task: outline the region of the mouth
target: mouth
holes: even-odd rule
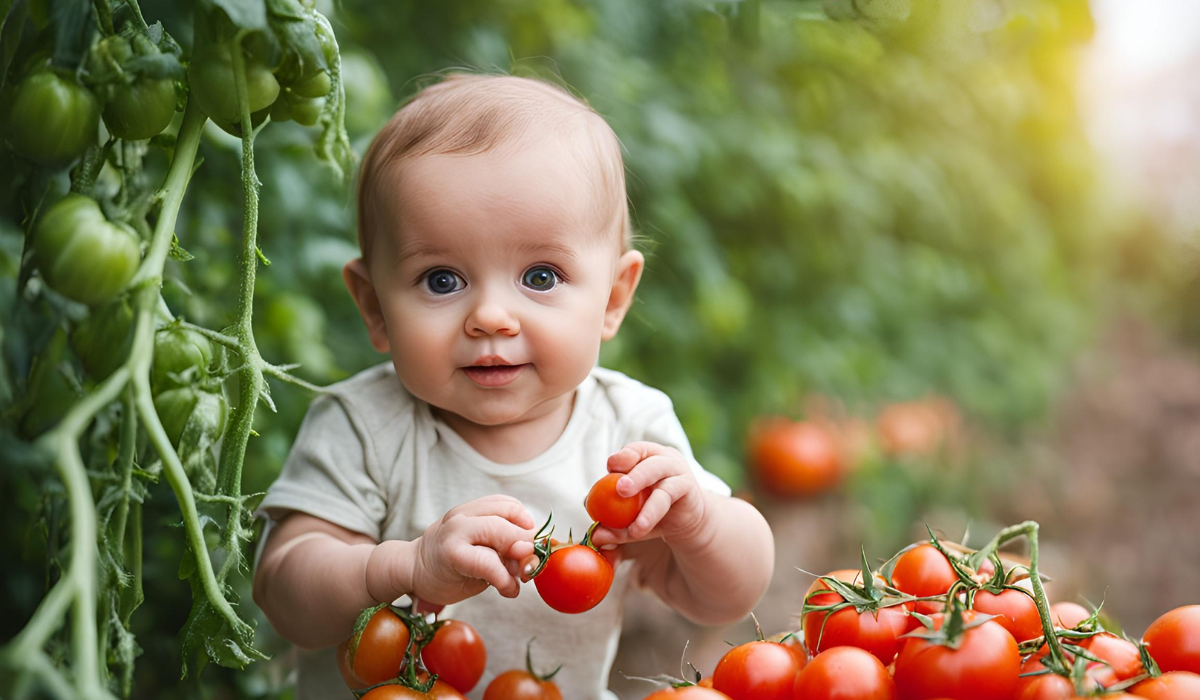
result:
[[[517,377],[529,364],[528,363],[515,365],[504,364],[474,365],[461,368],[463,372],[476,384],[483,387],[498,387],[506,385],[514,381]]]

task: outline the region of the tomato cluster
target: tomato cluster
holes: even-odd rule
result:
[[[838,570],[816,580],[806,593],[801,631],[780,639],[752,642],[732,648],[718,663],[712,677],[699,682],[736,700],[755,698],[798,700],[1047,700],[1085,697],[1128,698],[1200,698],[1200,604],[1171,610],[1153,623],[1138,644],[1103,628],[1097,614],[1068,601],[1049,605],[1029,563],[999,557],[993,545],[978,553],[932,539],[906,548],[876,572],[869,568],[864,554],[862,570]]]
[[[462,698],[476,686],[484,672],[487,656],[485,644],[475,629],[467,623],[453,619],[429,622],[423,617],[384,605],[365,610],[356,624],[354,634],[338,646],[336,655],[340,672],[348,687],[356,691],[371,690],[364,696],[377,700],[391,698]]]

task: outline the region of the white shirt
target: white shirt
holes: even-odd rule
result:
[[[554,444],[539,456],[517,464],[502,464],[486,459],[402,386],[390,362],[369,369],[335,385],[312,403],[278,480],[270,488],[255,515],[268,518],[283,511],[301,511],[381,541],[388,539],[412,541],[454,506],[491,494],[506,494],[521,500],[539,526],[553,510],[556,537],[562,539],[570,528],[578,541],[591,523],[582,503],[592,484],[607,473],[607,458],[632,441],[647,440],[676,448],[687,458],[702,488],[728,496],[728,485],[698,465],[668,396],[617,371],[596,367],[578,388],[567,426]],[[542,673],[564,666],[553,680],[570,700],[616,700],[606,689],[620,634],[625,593],[636,579],[632,560],[619,562],[612,587],[604,601],[586,613],[568,616],[548,608],[531,585],[525,585],[517,599],[505,599],[492,589],[446,608],[440,617],[465,620],[479,632],[487,647],[487,665],[483,678],[468,697],[479,700],[491,679],[509,669],[524,669],[526,643],[534,636],[534,668]],[[352,699],[336,668],[333,648],[300,652],[296,700]]]

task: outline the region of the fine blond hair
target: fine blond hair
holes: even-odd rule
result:
[[[555,134],[567,137],[568,142],[578,146],[572,154],[589,173],[596,195],[592,200],[593,220],[599,222],[597,234],[607,234],[616,227],[622,249],[629,249],[632,239],[620,142],[605,120],[583,100],[552,83],[517,76],[451,73],[438,82],[421,90],[396,113],[375,137],[363,160],[357,193],[358,239],[364,261],[369,259],[374,231],[378,226],[375,204],[382,174],[410,159],[426,155],[476,155],[501,145]]]

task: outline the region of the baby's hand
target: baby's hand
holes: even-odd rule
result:
[[[626,474],[618,482],[616,488],[619,496],[630,497],[645,489],[650,489],[647,500],[633,523],[625,530],[614,530],[601,526],[594,531],[592,539],[597,546],[613,545],[662,537],[669,544],[692,535],[704,520],[705,503],[701,489],[684,456],[676,449],[649,442],[634,442],[609,457],[607,465],[610,472]]]
[[[495,495],[477,499],[455,507],[428,528],[418,540],[412,574],[412,593],[421,601],[438,605],[447,605],[476,595],[491,585],[503,596],[513,598],[519,594],[518,561],[533,553],[534,519],[519,501],[507,496]]]

